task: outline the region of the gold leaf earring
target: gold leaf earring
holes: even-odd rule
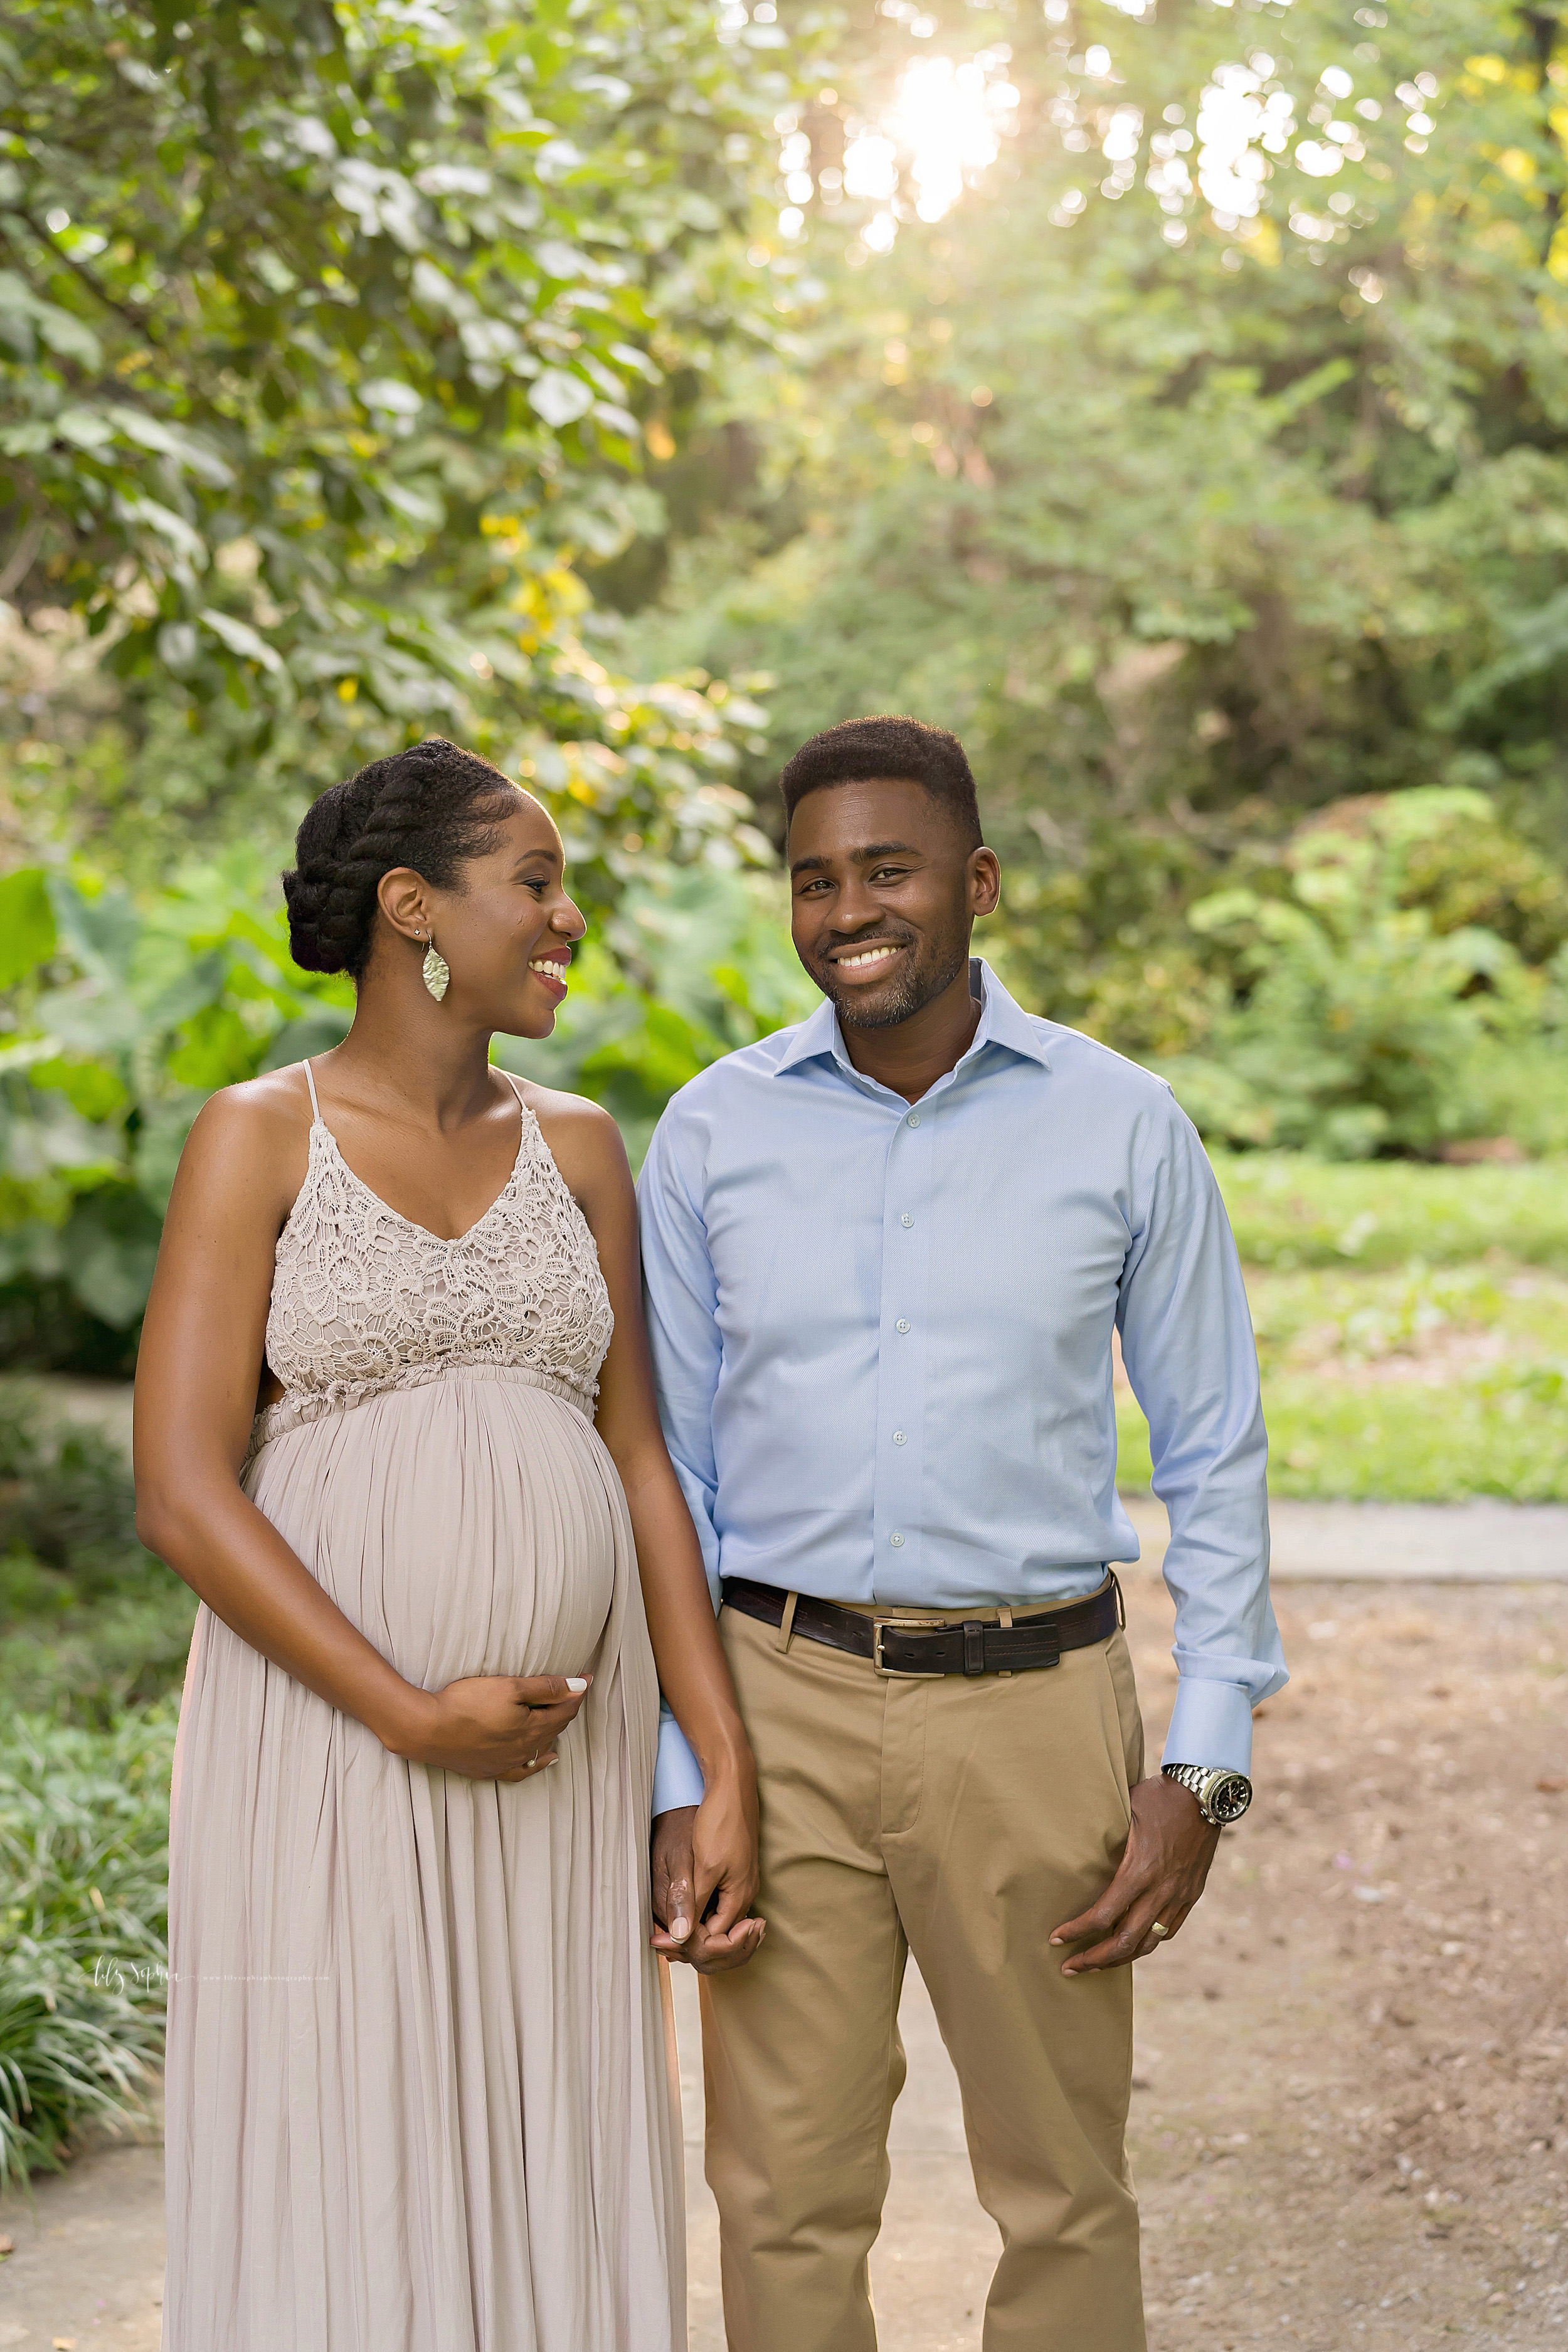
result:
[[[441,1002],[447,991],[450,979],[449,967],[436,947],[432,934],[427,934],[427,947],[422,967],[423,982],[430,996],[437,1003]]]

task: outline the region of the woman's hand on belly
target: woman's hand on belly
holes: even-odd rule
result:
[[[479,1675],[456,1679],[436,1693],[416,1693],[407,1731],[386,1745],[410,1760],[479,1780],[515,1781],[532,1776],[557,1761],[556,1739],[575,1717],[593,1677]]]

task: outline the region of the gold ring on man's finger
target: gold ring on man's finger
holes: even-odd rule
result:
[[[1170,1929],[1163,1924],[1157,1921],[1152,1923],[1149,1931],[1151,1935],[1156,1938],[1164,1938],[1171,1933]]]

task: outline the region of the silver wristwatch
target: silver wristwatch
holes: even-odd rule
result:
[[[1213,1826],[1225,1826],[1238,1821],[1247,1810],[1253,1798],[1252,1783],[1245,1774],[1224,1768],[1208,1768],[1187,1764],[1171,1764],[1162,1767],[1163,1775],[1180,1783],[1194,1797],[1205,1820]]]

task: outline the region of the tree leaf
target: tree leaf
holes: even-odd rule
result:
[[[264,669],[275,675],[282,673],[283,664],[278,653],[256,629],[236,617],[211,607],[204,607],[196,616],[228,650],[242,658],[258,663]]]
[[[559,429],[583,416],[593,405],[595,396],[593,388],[578,376],[559,369],[546,368],[530,385],[528,395],[531,404],[546,423]]]
[[[43,868],[22,867],[0,878],[0,988],[10,988],[48,961],[56,951],[57,928]]]

